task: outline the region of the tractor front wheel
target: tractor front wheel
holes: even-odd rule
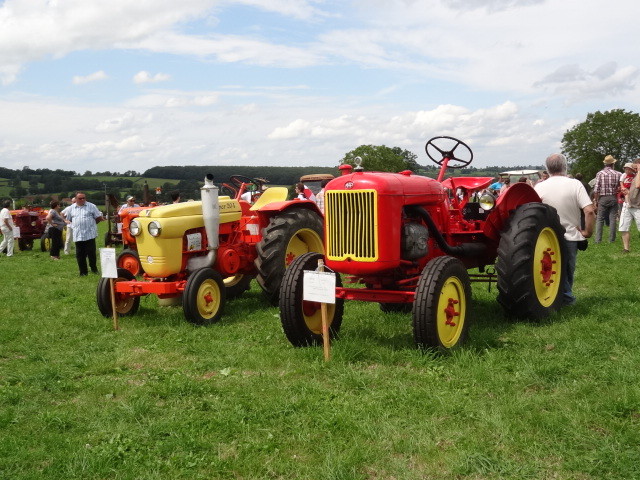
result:
[[[188,278],[183,295],[183,310],[185,318],[192,323],[199,325],[207,325],[218,321],[223,313],[226,297],[224,282],[221,275],[216,271],[208,267],[194,271]]]
[[[130,272],[135,276],[139,276],[143,273],[143,269],[141,265],[138,252],[134,250],[127,248],[122,251],[118,256],[116,261],[117,267],[126,269]]]
[[[98,283],[96,294],[98,308],[102,315],[108,318],[112,317],[113,311],[111,300],[110,278],[101,278]],[[119,293],[115,292],[115,308],[117,313],[121,316],[130,316],[135,314],[139,308],[140,296],[131,296],[125,293]],[[113,279],[114,283],[114,289],[116,282],[136,280],[132,273],[122,268],[118,268],[117,271],[118,278]]]
[[[44,252],[50,251],[51,247],[51,239],[48,234],[49,233],[45,233],[41,236],[40,241],[41,251]]]
[[[306,253],[297,257],[285,272],[283,280],[279,303],[281,321],[285,334],[292,345],[299,347],[322,344],[322,323],[321,304],[316,302],[303,301],[303,279],[305,270],[315,270],[318,264],[318,260],[324,257],[319,253]],[[330,338],[336,337],[341,326],[343,313],[343,299],[335,298],[335,304],[327,304],[327,320],[329,327]],[[336,274],[336,287],[342,286],[340,276]]]
[[[433,259],[427,263],[419,278],[412,310],[414,339],[419,348],[434,348],[444,351],[449,351],[461,345],[467,337],[469,325],[468,314],[471,297],[470,279],[463,263],[454,257],[442,256]]]
[[[541,203],[528,203],[517,208],[510,218],[507,229],[502,233],[499,244],[497,265],[498,283],[498,300],[509,317],[536,319],[544,318],[562,306],[562,284],[566,273],[563,268],[563,259],[566,252],[564,237],[565,230],[560,223],[556,210],[552,207]]]
[[[255,261],[255,265],[258,272],[257,281],[272,304],[277,305],[282,281],[286,269],[299,256],[305,253],[312,252],[324,253],[323,240],[323,222],[320,214],[305,208],[295,208],[276,215],[271,218],[267,227],[263,229],[263,238],[257,245],[257,257]]]

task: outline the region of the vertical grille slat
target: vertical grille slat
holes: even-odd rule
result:
[[[347,258],[358,261],[375,261],[378,257],[377,194],[376,190],[367,190],[341,191],[328,191],[325,195],[325,211],[327,230],[327,257],[331,260],[343,260]]]

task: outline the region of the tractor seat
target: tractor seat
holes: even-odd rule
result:
[[[288,189],[285,187],[271,187],[262,192],[262,193],[258,200],[251,206],[250,210],[254,211],[258,210],[267,204],[274,202],[286,201],[288,196]]]

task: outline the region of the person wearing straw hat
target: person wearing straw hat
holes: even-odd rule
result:
[[[615,229],[617,210],[617,194],[619,187],[621,172],[615,171],[614,166],[617,160],[611,155],[606,155],[603,162],[605,167],[597,173],[594,186],[594,199],[597,209],[595,243],[601,243],[605,219],[609,218],[609,243],[615,242],[616,236],[616,229]]]

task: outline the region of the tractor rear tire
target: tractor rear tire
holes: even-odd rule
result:
[[[254,263],[258,272],[257,281],[272,304],[277,305],[281,286],[285,270],[298,256],[308,252],[324,253],[323,238],[323,220],[319,214],[306,208],[295,208],[273,216],[268,225],[262,232],[263,238],[257,245],[257,257]]]
[[[195,271],[188,277],[183,296],[183,310],[185,318],[190,322],[199,325],[208,325],[216,322],[221,318],[226,301],[226,293],[222,276],[216,271],[209,267],[205,267]]]
[[[98,283],[96,291],[97,305],[102,315],[108,318],[112,318],[113,312],[111,298],[110,278],[101,278]],[[132,316],[138,311],[140,300],[140,296],[131,296],[127,294],[121,294],[115,293],[115,302],[116,312],[121,316]],[[122,268],[118,268],[117,271],[118,278],[114,279],[114,287],[116,282],[136,280],[132,273]]]
[[[540,319],[546,317],[562,306],[562,286],[566,272],[563,267],[563,260],[566,253],[566,244],[564,240],[565,229],[561,225],[556,211],[553,207],[540,203],[528,203],[517,208],[510,218],[507,228],[503,231],[499,244],[496,270],[498,275],[498,300],[508,317],[532,319]]]
[[[21,251],[25,251],[32,250],[33,248],[33,240],[31,239],[25,239],[19,238],[18,241],[18,246]]]
[[[51,239],[48,234],[49,233],[45,233],[41,236],[40,241],[41,252],[45,252],[50,251],[51,247]]]
[[[324,258],[321,253],[312,252],[299,255],[284,273],[279,303],[281,323],[285,334],[293,346],[300,347],[323,344],[322,333],[321,303],[303,301],[303,279],[305,270],[315,270],[318,264],[318,259]],[[335,304],[327,304],[327,319],[329,326],[330,339],[336,338],[341,326],[343,314],[343,299],[335,298]],[[336,287],[342,286],[340,276],[336,274]]]
[[[448,256],[440,256],[429,261],[421,273],[416,290],[412,313],[413,317],[413,325],[414,341],[419,348],[426,349],[432,348],[442,351],[450,351],[457,348],[464,343],[468,334],[469,324],[469,306],[472,296],[469,276],[464,265],[459,259]]]
[[[254,277],[253,275],[242,274],[238,274],[233,276],[227,277],[223,280],[225,288],[227,300],[236,298],[240,296],[247,290],[250,288],[250,284]]]
[[[139,255],[137,251],[127,248],[118,255],[116,262],[118,268],[123,268],[131,272],[136,277],[144,273],[139,257]]]

